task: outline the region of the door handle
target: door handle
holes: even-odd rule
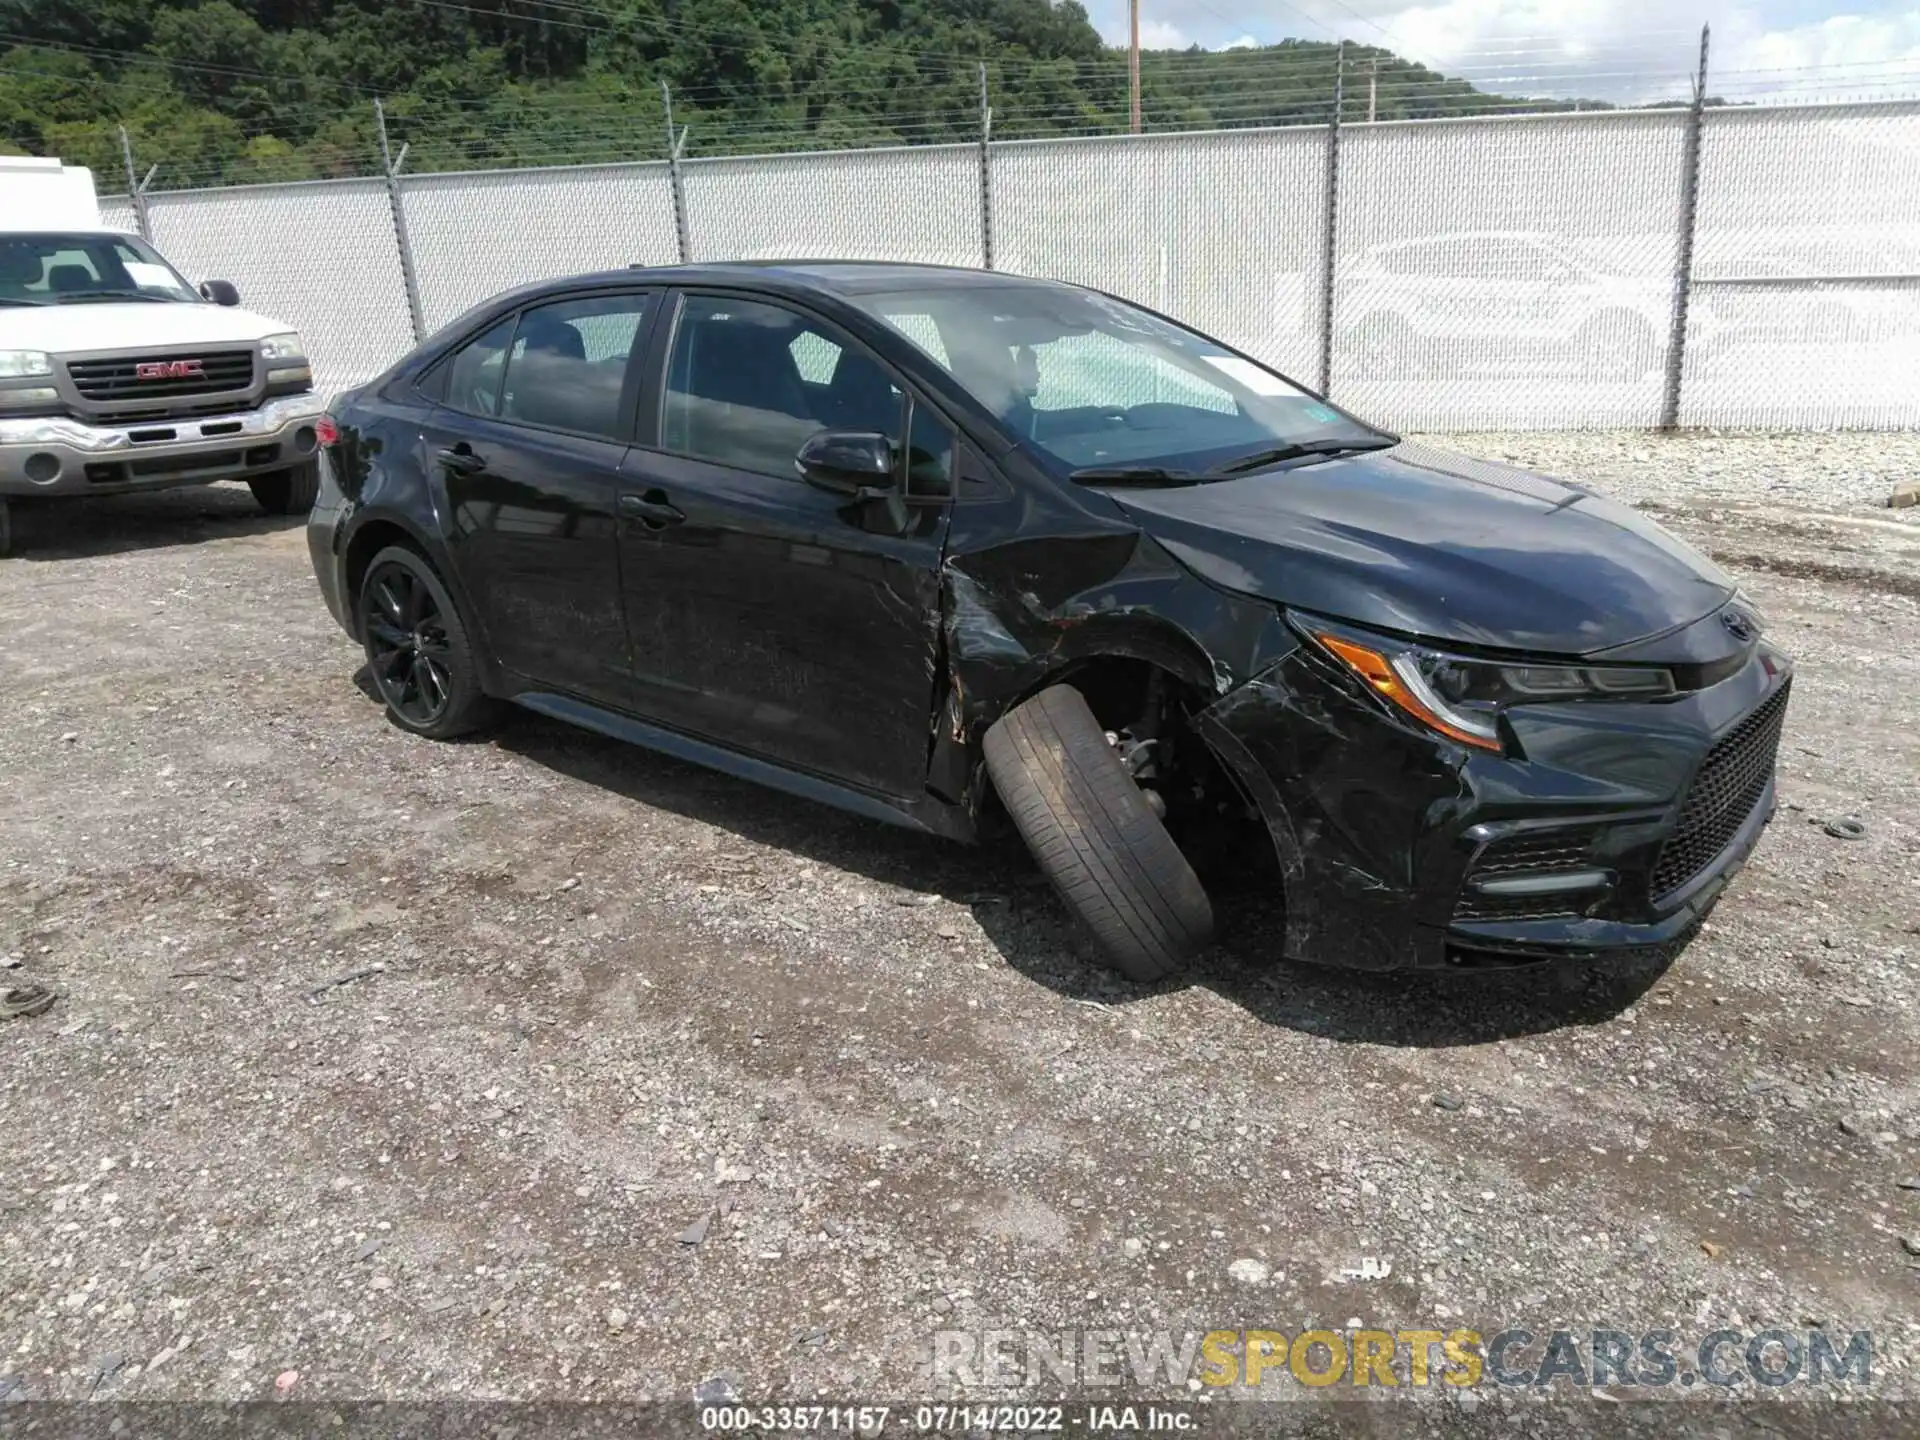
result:
[[[650,529],[658,530],[682,522],[687,518],[683,512],[668,502],[664,492],[658,489],[651,489],[643,494],[622,493],[619,498],[619,513],[623,518],[637,520]]]
[[[449,471],[463,475],[477,473],[486,468],[486,461],[462,443],[453,447],[439,450],[436,455],[437,461]]]

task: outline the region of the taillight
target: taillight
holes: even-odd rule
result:
[[[325,448],[332,448],[339,440],[338,426],[330,415],[323,414],[317,418],[314,427],[315,436],[320,447]]]

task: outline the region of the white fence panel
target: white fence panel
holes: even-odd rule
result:
[[[793,258],[878,259],[971,266],[983,261],[976,146],[930,146],[905,149],[692,160],[681,163],[693,259],[700,261]]]
[[[221,277],[237,284],[246,307],[287,323],[304,335],[322,394],[357,384],[386,368],[414,345],[387,193],[380,180],[352,180],[151,194],[148,199],[156,246],[192,281]]]
[[[129,233],[138,233],[137,213],[131,199],[124,196],[104,196],[98,201],[102,224],[108,228]]]
[[[403,176],[402,195],[427,331],[435,331],[472,306],[508,289],[546,279],[637,264],[669,264],[678,259],[667,165],[659,162],[629,165]]]
[[[1707,111],[1703,132],[1699,206],[1680,423],[1691,426],[1792,427],[1909,427],[1920,425],[1920,105]]]
[[[1324,242],[1326,133],[1320,126],[1285,130],[1008,142],[991,147],[996,266],[1004,270],[1089,285],[1169,313],[1311,384],[1317,384],[1318,297]]]
[[[1670,334],[1686,112],[1679,109],[1350,125],[1341,132],[1330,394],[1359,412],[1403,429],[1638,427],[1658,422]],[[1681,422],[1689,426],[1920,427],[1920,103],[1710,110],[1705,115]],[[1168,312],[1310,383],[1318,383],[1328,131],[1317,127],[994,143],[988,159],[997,268],[1093,285]],[[306,333],[323,390],[359,383],[413,343],[385,182],[375,179],[152,194],[155,241],[191,278],[233,278],[250,305]],[[979,146],[947,146],[686,161],[682,173],[695,260],[848,257],[977,266],[983,261]],[[669,168],[659,163],[405,176],[401,184],[426,326],[433,330],[498,291],[540,279],[677,259]],[[137,229],[130,199],[106,198],[106,224]]]
[[[1685,113],[1674,111],[1402,122],[1349,126],[1343,134],[1339,199],[1332,396],[1361,413],[1402,429],[1641,426],[1657,423],[1670,329]]]

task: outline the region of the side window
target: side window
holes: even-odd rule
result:
[[[803,381],[812,385],[829,385],[843,353],[840,347],[819,334],[804,330],[788,345],[797,369]]]
[[[667,450],[716,463],[795,480],[795,456],[806,439],[823,428],[882,432],[897,446],[901,443],[904,396],[876,361],[820,324],[782,307],[734,297],[687,295],[683,303],[669,360],[662,404],[661,443]]]
[[[565,301],[529,309],[522,314],[507,361],[499,411],[500,418],[618,440],[625,432],[620,402],[629,358],[650,298],[643,294],[624,294]]]
[[[953,494],[954,434],[941,418],[927,406],[916,403],[913,410],[908,443],[906,493],[915,496],[947,497]]]
[[[498,414],[498,400],[506,353],[514,332],[515,317],[509,316],[457,351],[446,367],[444,402],[451,407],[474,414],[491,416]]]
[[[884,318],[950,372],[952,367],[937,322],[932,314],[921,312],[888,312]]]

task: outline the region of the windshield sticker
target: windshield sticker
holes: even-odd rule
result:
[[[1242,357],[1230,355],[1204,355],[1202,359],[1228,377],[1236,381],[1255,394],[1263,396],[1282,396],[1298,393],[1285,382]]]
[[[1305,412],[1311,419],[1324,423],[1331,423],[1341,419],[1339,413],[1326,405],[1315,403],[1306,407]]]
[[[150,263],[130,260],[123,262],[126,273],[140,289],[178,290],[179,284],[166,267]]]

